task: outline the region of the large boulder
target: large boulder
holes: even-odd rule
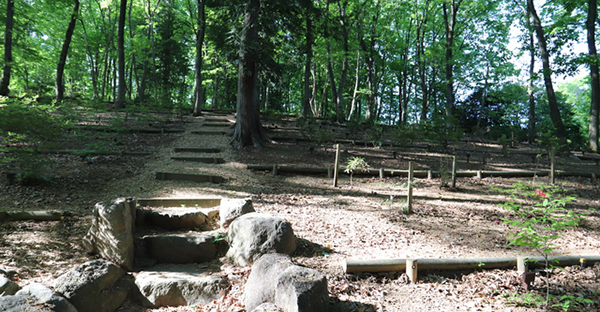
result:
[[[42,304],[49,308],[53,311],[60,312],[78,312],[76,308],[67,300],[63,297],[54,292],[52,289],[45,285],[40,283],[34,283],[26,286],[22,289],[17,292],[15,296],[22,296],[34,298],[38,306]]]
[[[60,312],[50,308],[46,306],[40,306],[36,299],[31,297],[25,296],[8,295],[10,296],[0,296],[0,311],[7,312],[27,312],[31,311],[40,312]]]
[[[220,216],[220,226],[224,229],[228,228],[232,221],[244,214],[250,213],[255,211],[253,207],[251,199],[248,198],[244,199],[232,199],[222,198],[219,212]]]
[[[327,311],[329,307],[328,299],[327,282],[325,276],[318,271],[293,264],[289,256],[278,254],[267,254],[260,258],[253,266],[249,277],[244,287],[243,301],[247,311],[276,311],[280,309],[287,312],[294,312]],[[269,306],[264,303],[271,303]]]
[[[275,296],[277,284],[277,277],[289,267],[294,265],[288,255],[278,254],[268,254],[263,256],[254,263],[249,276],[244,287],[244,296],[243,300],[247,311],[252,311],[260,305],[264,303],[271,303],[275,302]]]
[[[294,265],[288,268],[278,276],[274,303],[289,312],[298,312],[327,311],[329,306],[329,296],[327,288],[327,281],[325,276],[321,273],[313,269]]]
[[[55,291],[67,298],[78,311],[93,312],[113,312],[120,307],[127,297],[132,283],[129,277],[125,275],[125,271],[114,264],[108,262],[103,260],[95,260],[83,264],[58,277],[54,283],[54,287]]]
[[[228,240],[230,247],[227,253],[227,257],[237,264],[243,266],[250,265],[264,254],[275,253],[287,254],[289,255],[293,254],[296,248],[296,239],[291,224],[286,220],[266,214],[254,213],[248,213],[239,217],[232,222],[228,230]]]
[[[226,279],[212,274],[202,267],[193,265],[160,265],[140,272],[136,277],[135,282],[143,298],[142,302],[152,307],[206,304],[218,299],[221,291],[227,287],[228,283]]]
[[[15,282],[3,276],[0,276],[0,296],[14,295],[20,288],[18,284]]]
[[[134,260],[134,240],[133,235],[135,219],[136,200],[131,198],[119,198],[114,200],[98,203],[96,204],[91,226],[87,234],[83,240],[84,247],[91,253],[97,253],[103,258],[112,261],[127,270],[133,270]]]
[[[217,254],[217,247],[213,242],[214,238],[209,235],[187,233],[185,234],[163,234],[147,235],[142,238],[143,244],[146,248],[146,252],[151,258],[163,263],[176,263],[180,264],[191,263],[197,263],[210,261],[216,258]]]

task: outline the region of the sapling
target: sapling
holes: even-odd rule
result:
[[[570,209],[565,208],[566,204],[576,200],[574,196],[569,196],[559,197],[552,199],[547,193],[540,189],[536,189],[533,196],[523,192],[525,196],[530,196],[537,200],[537,203],[530,205],[522,205],[521,203],[509,202],[500,205],[513,212],[516,218],[512,219],[506,218],[503,219],[504,223],[516,228],[518,231],[509,233],[509,239],[510,245],[525,246],[530,247],[541,255],[545,262],[545,269],[547,270],[552,267],[549,262],[549,255],[555,248],[554,241],[560,237],[559,231],[578,226],[581,216]],[[549,290],[549,279],[546,279],[546,298],[545,303],[547,306],[551,298]]]
[[[347,166],[345,170],[345,172],[350,174],[350,182],[352,188],[352,183],[353,173],[363,171],[369,168],[369,166],[365,159],[360,157],[352,157],[352,158],[348,160]]]

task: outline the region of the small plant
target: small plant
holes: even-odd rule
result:
[[[353,175],[356,171],[357,172],[363,171],[369,168],[369,166],[365,159],[360,157],[353,157],[348,161],[347,165],[347,169],[346,167],[345,172],[350,174],[350,182],[352,188]]]
[[[531,194],[530,190],[521,185],[517,185],[518,191],[513,191],[513,195],[523,198],[533,198],[537,203],[530,205],[524,205],[520,203],[510,202],[500,205],[513,213],[517,217],[513,219],[503,218],[504,223],[516,228],[518,231],[509,233],[510,237],[509,239],[510,245],[525,246],[530,247],[537,252],[544,258],[546,271],[552,267],[549,260],[549,255],[555,248],[554,241],[560,237],[560,231],[573,227],[578,226],[581,216],[573,211],[565,208],[566,204],[576,200],[574,196],[561,196],[553,199],[543,189],[535,189],[535,195]],[[547,306],[551,299],[549,290],[550,286],[548,280],[546,282],[546,298],[545,303]],[[527,298],[529,302],[535,298]],[[555,192],[555,188],[549,188]],[[516,194],[521,193],[521,196]]]

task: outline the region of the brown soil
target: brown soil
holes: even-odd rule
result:
[[[310,142],[273,142],[263,148],[232,151],[224,135],[192,135],[190,131],[207,130],[202,124],[206,118],[234,121],[232,115],[215,114],[173,121],[128,121],[123,125],[135,128],[185,128],[184,134],[104,133],[81,129],[82,134],[63,141],[59,149],[83,148],[89,144],[102,142],[112,151],[152,151],[152,156],[47,155],[51,162],[47,171],[42,173],[52,179],[40,184],[24,185],[9,182],[3,174],[0,183],[0,211],[57,210],[67,213],[63,221],[13,221],[0,223],[0,269],[15,269],[20,286],[36,281],[51,285],[54,279],[68,270],[96,257],[85,253],[79,242],[89,228],[94,203],[119,197],[252,197],[256,211],[280,216],[290,221],[299,240],[298,249],[293,258],[298,263],[319,270],[327,275],[331,302],[341,302],[347,311],[545,311],[541,308],[510,305],[507,297],[517,294],[544,295],[546,277],[537,277],[533,291],[526,292],[520,284],[515,270],[420,272],[418,283],[408,283],[404,272],[347,274],[341,268],[345,259],[428,258],[522,256],[539,255],[527,248],[509,245],[507,239],[512,229],[499,220],[513,216],[498,204],[511,200],[508,196],[492,191],[492,187],[510,188],[515,182],[532,183],[533,178],[459,178],[456,188],[440,187],[441,177],[415,179],[413,214],[404,214],[407,177],[354,176],[352,187],[348,175],[341,174],[338,188],[326,174],[297,175],[246,170],[246,164],[268,164],[329,167],[334,163],[335,151],[330,143],[321,145]],[[466,150],[501,147],[488,143],[461,142],[446,149],[402,148],[346,145],[342,147],[342,165],[352,156],[362,157],[374,168],[407,169],[409,160],[420,170],[450,170],[450,154],[457,155],[459,170],[548,170],[547,159],[538,159],[533,164],[531,157],[516,152],[540,150],[519,143],[505,158],[500,154],[489,154],[482,165],[483,154]],[[568,194],[577,196],[577,201],[568,206],[585,215],[579,227],[561,232],[552,255],[597,255],[600,244],[599,216],[593,209],[600,207],[599,183],[588,178],[559,178],[559,184]],[[600,265],[590,268],[571,267],[564,270],[555,269],[549,277],[553,295],[581,297],[594,302],[577,306],[569,311],[596,311],[600,305],[599,285]],[[231,288],[221,299],[207,306],[154,309],[150,311],[244,311],[240,298],[250,268],[234,268],[222,257],[223,274],[230,276]],[[180,156],[224,157],[226,163],[217,165],[172,161],[173,147],[189,147],[222,148],[219,154],[176,153]],[[155,180],[156,171],[215,174],[227,178],[227,183],[217,184]],[[270,136],[302,136],[291,120],[268,121]],[[587,172],[599,170],[594,162],[584,162],[572,157],[563,157],[558,169]],[[133,302],[127,302],[123,311],[147,311]],[[116,117],[108,114],[92,121],[96,124],[107,124]],[[548,177],[537,177],[534,183],[547,185]],[[345,138],[344,129],[335,128],[337,135]],[[366,138],[355,133],[349,137]]]

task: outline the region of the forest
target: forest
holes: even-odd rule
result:
[[[270,114],[293,114],[306,118],[323,118],[336,122],[393,125],[408,132],[441,133],[448,138],[469,134],[494,139],[510,134],[520,141],[556,140],[563,148],[598,151],[598,104],[600,100],[595,35],[598,21],[596,1],[566,0],[540,1],[412,0],[243,1],[181,0],[2,0],[0,5],[6,9],[2,17],[3,67],[0,89],[3,119],[19,119],[36,113],[5,109],[12,105],[20,105],[24,111],[58,109],[66,100],[90,107],[136,111],[168,111],[180,114],[199,114],[205,109],[238,111],[238,129],[233,141],[235,146],[262,145],[263,137],[253,121],[260,118],[255,112]],[[18,132],[5,120],[0,127],[5,132]]]

